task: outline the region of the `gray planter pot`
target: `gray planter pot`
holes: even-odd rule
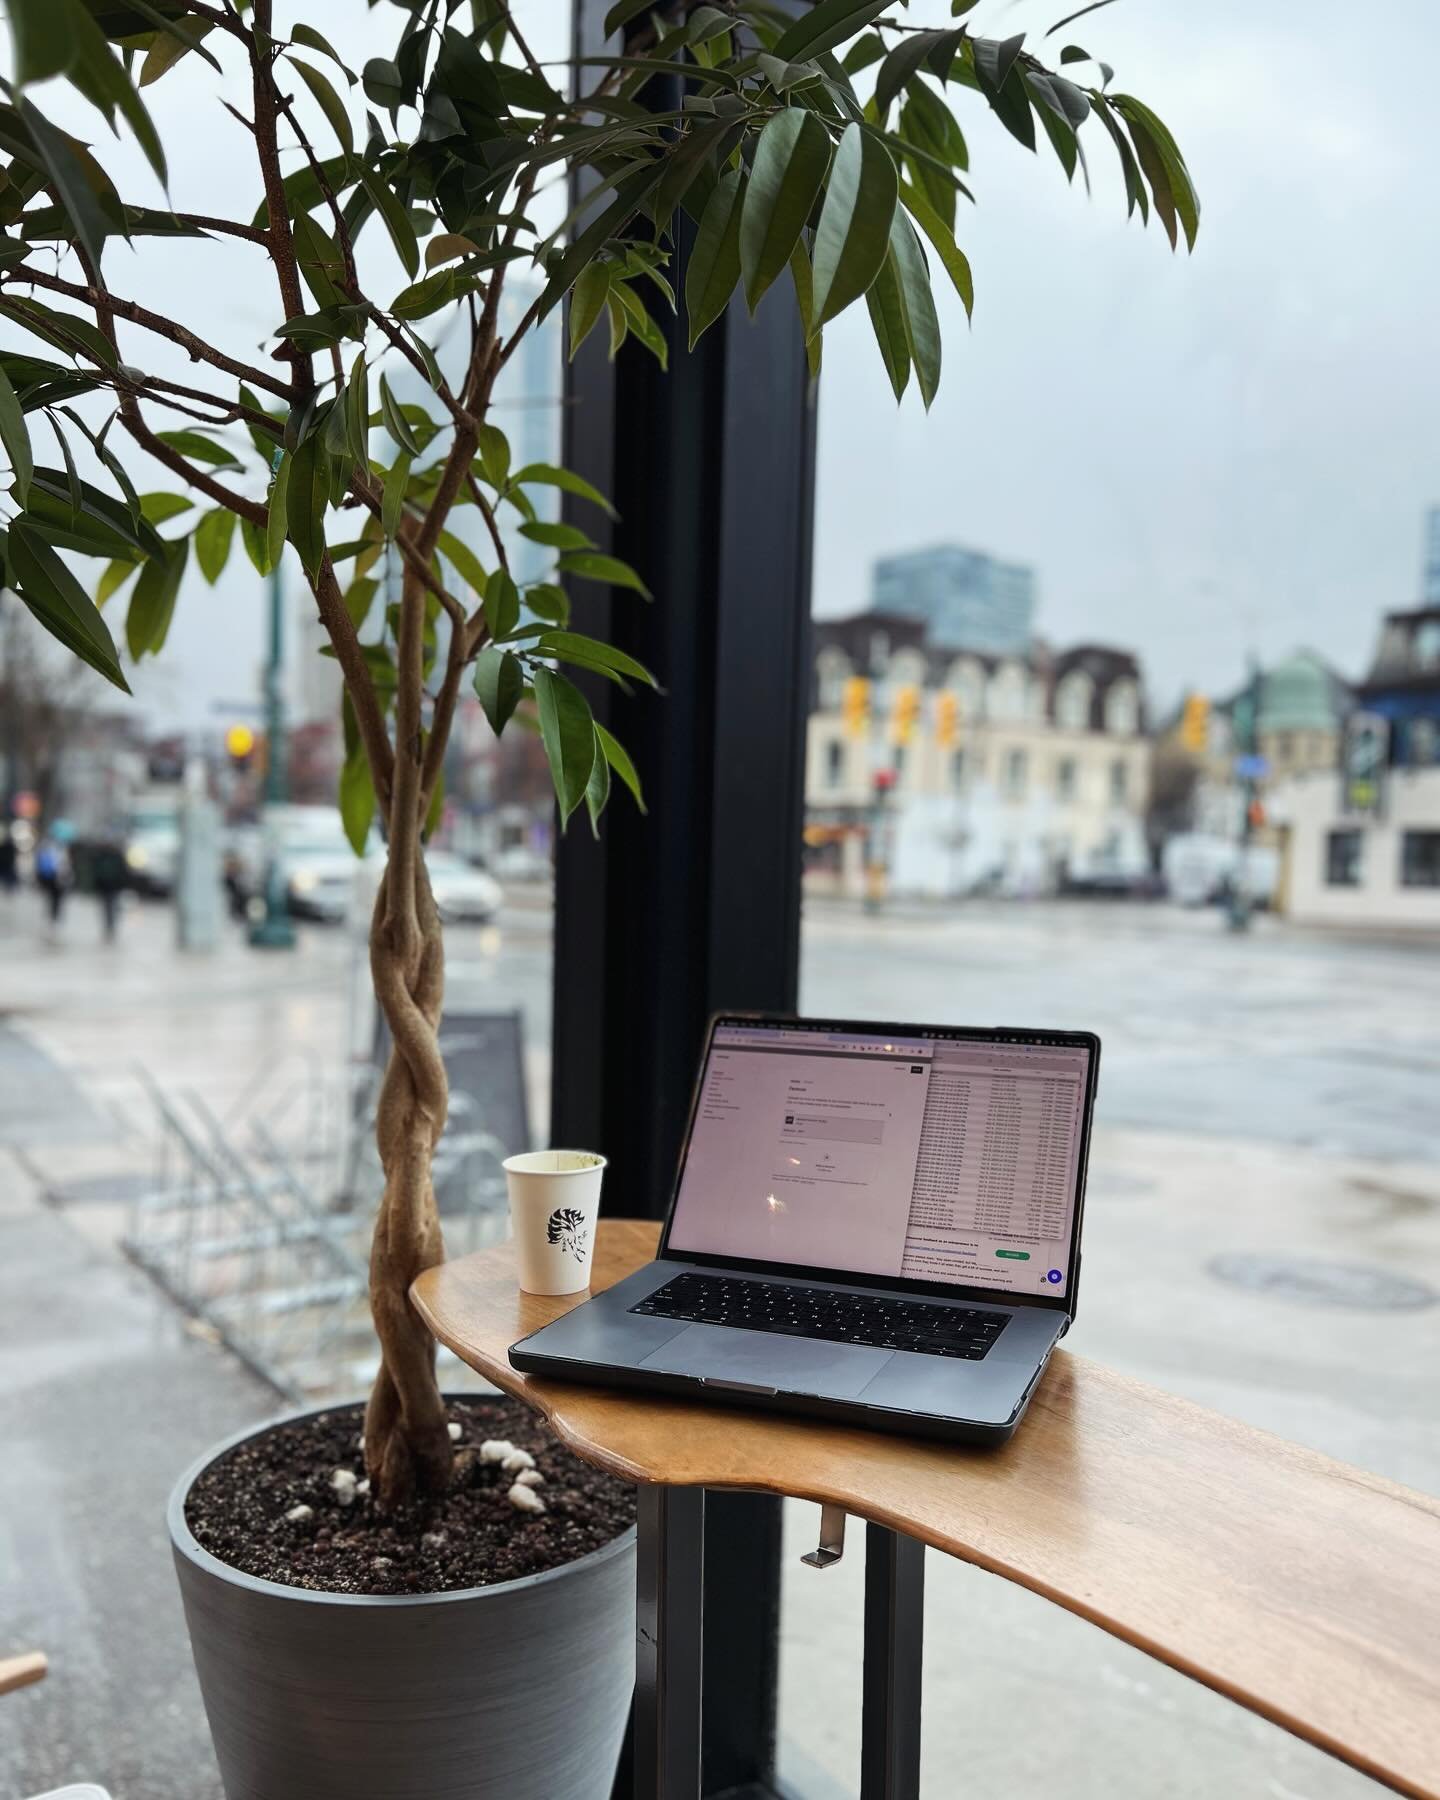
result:
[[[196,1667],[227,1800],[608,1800],[634,1680],[635,1536],[633,1529],[588,1556],[552,1571],[491,1586],[424,1596],[357,1596],[310,1592],[251,1577],[222,1563],[198,1544],[184,1520],[185,1497],[201,1472],[226,1451],[271,1429],[277,1422],[237,1434],[199,1460],[178,1483],[169,1501],[168,1522]]]

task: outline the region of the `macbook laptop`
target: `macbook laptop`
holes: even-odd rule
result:
[[[896,1431],[974,1441],[1000,1441],[1015,1429],[1055,1344],[1074,1318],[1080,1271],[1079,1234],[1101,1043],[1092,1033],[959,1028],[727,1015],[712,1020],[657,1259],[512,1347],[509,1360],[520,1371],[786,1410]]]

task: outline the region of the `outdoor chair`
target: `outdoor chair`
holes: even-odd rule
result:
[[[47,1660],[43,1653],[32,1652],[0,1660],[0,1697],[12,1690],[40,1681],[47,1672]],[[105,1790],[93,1784],[77,1784],[35,1796],[32,1800],[111,1800]]]

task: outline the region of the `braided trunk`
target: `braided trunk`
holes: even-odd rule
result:
[[[370,1261],[370,1297],[382,1362],[368,1404],[365,1421],[365,1462],[378,1502],[387,1508],[445,1487],[451,1474],[451,1449],[444,1407],[436,1381],[434,1340],[410,1304],[407,1292],[417,1275],[443,1260],[443,1243],[431,1172],[434,1153],[446,1120],[448,1086],[438,1038],[443,996],[443,949],[440,923],[421,852],[389,862],[377,896],[370,936],[371,967],[377,1001],[390,1027],[392,1046],[377,1105],[377,1142],[385,1179]],[[412,868],[408,885],[404,863]]]

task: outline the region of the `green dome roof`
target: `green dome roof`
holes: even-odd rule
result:
[[[1259,729],[1263,732],[1335,729],[1338,724],[1340,712],[1334,679],[1325,664],[1318,658],[1306,652],[1298,652],[1263,673],[1260,684],[1259,705]]]

